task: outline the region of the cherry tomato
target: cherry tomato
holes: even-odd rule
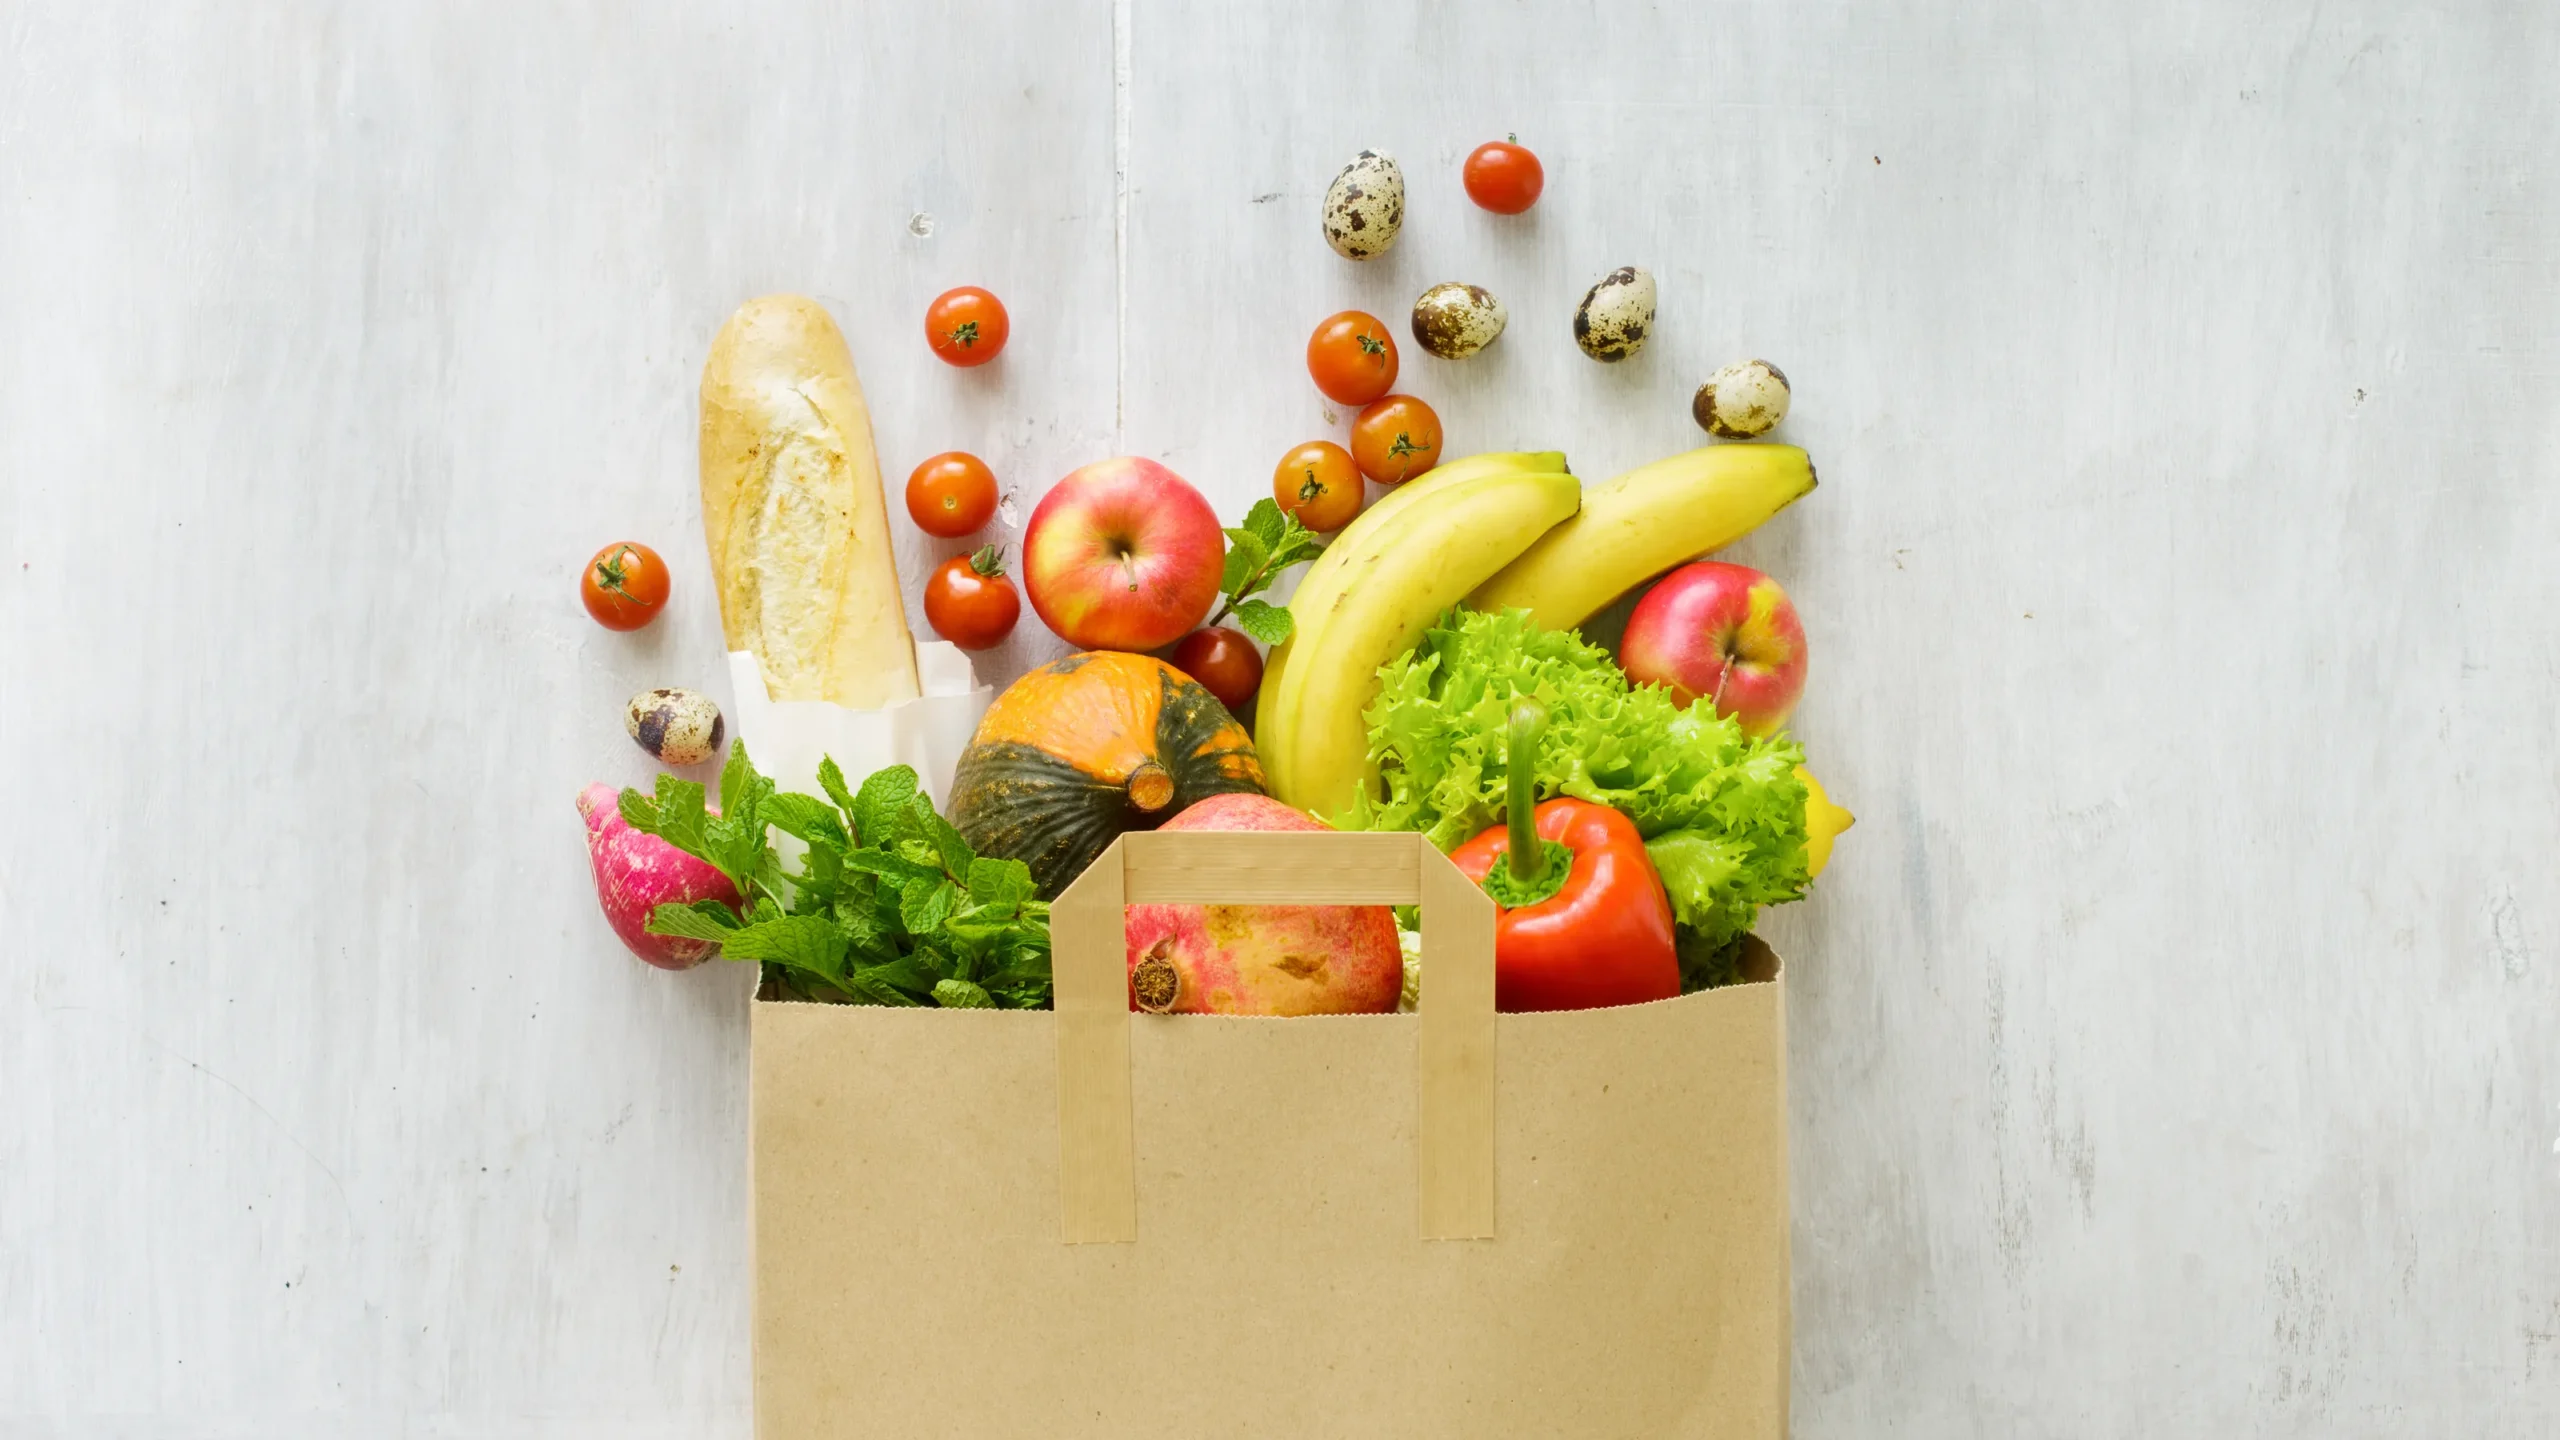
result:
[[[1392,389],[1399,370],[1399,355],[1393,336],[1377,318],[1360,311],[1344,311],[1327,318],[1315,330],[1307,346],[1307,367],[1317,388],[1336,403],[1351,406],[1365,405]]]
[[[1282,512],[1293,514],[1303,526],[1321,533],[1336,532],[1358,515],[1364,502],[1364,490],[1352,456],[1335,442],[1319,440],[1299,445],[1285,455],[1275,470],[1272,487],[1275,500]]]
[[[906,505],[915,524],[928,534],[942,538],[959,538],[981,529],[994,514],[998,499],[995,479],[983,460],[965,452],[946,452],[925,460],[912,471],[906,487]]]
[[[1265,663],[1249,639],[1237,631],[1221,627],[1194,631],[1178,644],[1169,663],[1207,688],[1228,710],[1239,714],[1253,697],[1261,681]]]
[[[1515,135],[1504,142],[1490,142],[1477,148],[1466,160],[1463,171],[1464,186],[1471,199],[1483,209],[1502,214],[1516,214],[1530,209],[1543,189],[1543,166],[1532,152],[1516,143]]]
[[[635,542],[617,542],[603,548],[591,559],[582,577],[581,594],[586,610],[599,624],[614,631],[631,631],[644,627],[656,617],[668,598],[671,583],[665,565],[654,550]]]
[[[1019,593],[1003,569],[1000,549],[989,544],[970,554],[951,557],[931,574],[922,594],[928,623],[940,637],[968,652],[988,649],[1002,642],[1014,628],[1022,606]]]
[[[929,307],[924,327],[935,355],[954,366],[971,367],[993,360],[1002,351],[1009,334],[1009,319],[1003,304],[987,289],[966,285],[943,293]]]
[[[1351,451],[1360,472],[1372,481],[1392,486],[1431,469],[1441,457],[1442,425],[1435,412],[1424,402],[1409,395],[1389,395],[1362,409],[1353,424]]]

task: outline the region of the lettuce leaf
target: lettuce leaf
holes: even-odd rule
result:
[[[1726,951],[1752,926],[1759,907],[1799,899],[1808,888],[1803,784],[1793,773],[1802,749],[1784,736],[1753,740],[1706,708],[1679,709],[1660,686],[1631,686],[1610,655],[1571,632],[1540,629],[1524,611],[1474,612],[1460,609],[1444,617],[1411,651],[1381,668],[1379,695],[1364,714],[1377,781],[1337,823],[1358,830],[1418,830],[1447,851],[1501,820],[1507,764],[1507,718],[1514,695],[1535,695],[1552,717],[1537,759],[1539,800],[1565,795],[1618,809],[1643,832],[1680,926],[1683,952],[1703,956]]]

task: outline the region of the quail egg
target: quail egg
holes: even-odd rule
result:
[[[1723,438],[1748,438],[1764,434],[1785,418],[1792,394],[1785,374],[1769,361],[1754,359],[1730,364],[1713,373],[1695,394],[1691,411],[1697,423],[1712,436]]]
[[[1642,347],[1654,322],[1657,297],[1656,283],[1648,271],[1637,267],[1619,267],[1600,280],[1586,294],[1574,315],[1574,336],[1584,352],[1595,360],[1610,364],[1625,359]]]
[[[1487,290],[1470,284],[1450,282],[1432,286],[1417,299],[1412,310],[1411,329],[1417,343],[1434,356],[1455,361],[1478,353],[1500,336],[1507,322],[1507,312],[1501,301]]]
[[[1322,226],[1327,243],[1339,254],[1356,262],[1371,259],[1386,252],[1396,240],[1404,218],[1405,182],[1397,161],[1383,152],[1364,149],[1334,178],[1325,197]]]
[[[724,733],[724,720],[715,703],[701,693],[681,688],[658,688],[634,694],[626,708],[626,730],[639,746],[664,764],[679,766],[695,765],[708,759],[719,749]]]

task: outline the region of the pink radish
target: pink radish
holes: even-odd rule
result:
[[[643,926],[656,905],[714,899],[735,906],[741,897],[730,881],[710,865],[656,837],[634,829],[622,817],[617,789],[599,782],[583,789],[576,802],[588,828],[591,861],[600,905],[613,930],[636,956],[653,966],[673,970],[689,969],[718,953],[713,942],[647,934]]]

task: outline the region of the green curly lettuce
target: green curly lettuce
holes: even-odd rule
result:
[[[1538,799],[1568,796],[1618,809],[1642,832],[1675,911],[1687,989],[1734,979],[1740,944],[1762,906],[1800,899],[1809,884],[1800,746],[1783,737],[1753,739],[1706,707],[1678,708],[1662,687],[1631,685],[1608,653],[1571,632],[1539,629],[1524,611],[1476,612],[1460,609],[1444,617],[1413,649],[1380,669],[1380,694],[1364,713],[1376,779],[1337,823],[1351,829],[1420,831],[1445,852],[1500,821],[1503,812],[1509,706],[1516,695],[1534,695],[1552,717],[1536,761]]]

